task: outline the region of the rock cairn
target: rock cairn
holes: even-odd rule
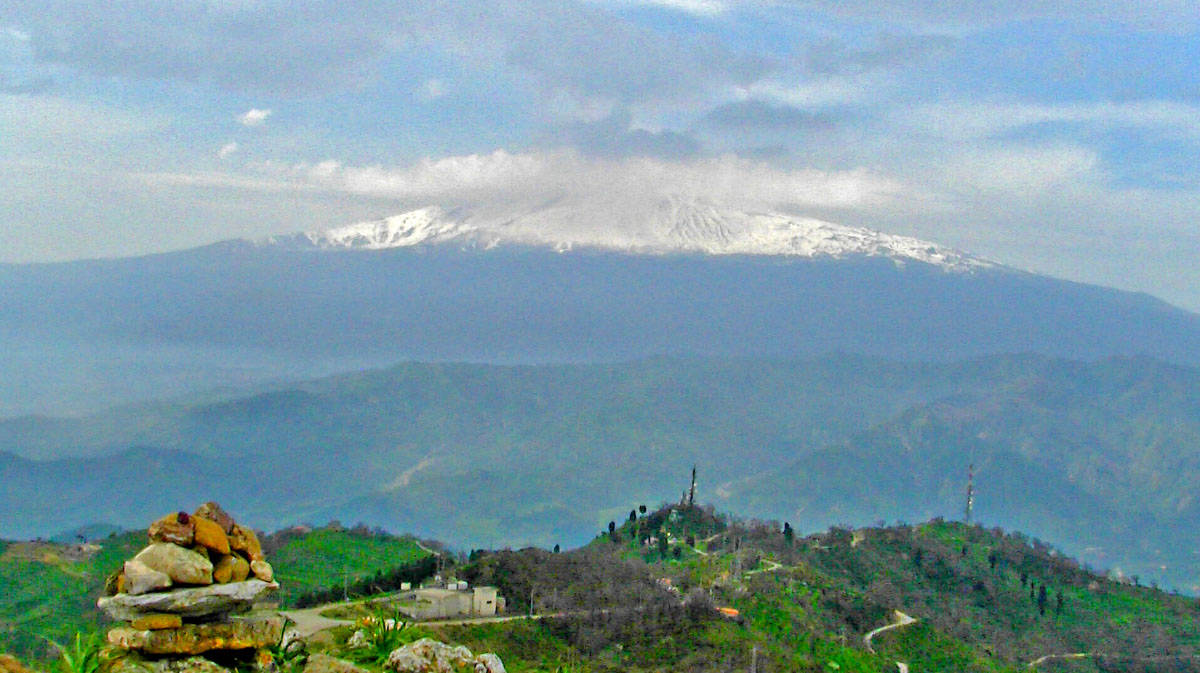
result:
[[[106,584],[107,596],[98,600],[98,607],[114,619],[129,622],[108,632],[108,643],[118,648],[150,655],[192,656],[212,651],[253,650],[277,644],[283,635],[284,618],[276,613],[245,615],[261,595],[278,588],[257,536],[251,529],[240,526],[217,504],[209,501],[190,514],[180,511],[153,522],[148,529],[149,543]]]

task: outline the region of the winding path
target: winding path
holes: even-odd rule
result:
[[[894,621],[884,626],[875,629],[867,633],[863,639],[866,649],[872,653],[876,653],[871,642],[878,635],[884,632],[909,625],[918,621],[918,620],[896,609],[893,613]],[[896,663],[898,673],[909,673],[908,664],[898,661]]]

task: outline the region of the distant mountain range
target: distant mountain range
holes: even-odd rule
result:
[[[1096,564],[1200,592],[1200,565],[1193,553],[1200,541],[1200,370],[1137,357],[1085,363],[1031,356],[998,356],[955,363],[906,364],[853,356],[804,360],[653,359],[623,364],[517,366],[414,364],[290,385],[237,399],[153,405],[73,420],[21,419],[0,423],[0,537],[32,537],[98,521],[130,526],[171,508],[174,501],[215,498],[240,511],[253,511],[262,527],[337,519],[439,537],[461,548],[579,543],[635,507],[684,490],[693,463],[699,467],[701,500],[813,530],[833,524],[962,517],[968,465],[976,466],[976,519],[988,525],[1018,526]]]
[[[768,212],[746,212],[704,202],[673,200],[638,203],[554,202],[533,207],[426,208],[375,222],[263,241],[231,241],[182,252],[135,258],[34,265],[0,265],[0,378],[0,417],[32,413],[57,416],[91,412],[125,403],[205,392],[221,397],[262,384],[416,360],[509,363],[616,361],[659,355],[796,358],[843,352],[907,360],[949,360],[1000,353],[1030,352],[1075,359],[1146,355],[1171,362],[1200,364],[1200,317],[1146,296],[1028,274],[928,242]]]

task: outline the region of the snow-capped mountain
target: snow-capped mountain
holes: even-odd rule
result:
[[[288,243],[325,249],[385,249],[427,244],[453,243],[466,247],[489,248],[506,244],[548,247],[559,251],[588,248],[643,254],[698,253],[716,255],[770,255],[839,258],[853,256],[887,257],[899,261],[912,260],[956,270],[990,267],[992,263],[928,241],[770,211],[748,211],[692,199],[672,198],[639,205],[623,202],[561,200],[531,208],[490,207],[443,209],[434,205],[390,217],[291,237],[271,239],[272,243]]]

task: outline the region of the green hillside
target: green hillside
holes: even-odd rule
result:
[[[748,670],[752,655],[759,671],[893,671],[901,661],[916,671],[1029,671],[1028,664],[1046,655],[1084,653],[1090,656],[1066,660],[1049,657],[1036,668],[1045,671],[1200,671],[1200,635],[1194,628],[1200,609],[1196,600],[1098,576],[1045,544],[1022,535],[943,521],[883,528],[835,529],[810,537],[788,536],[774,525],[726,520],[696,508],[660,511],[624,524],[580,551],[555,555],[532,550],[484,555],[465,571],[469,577],[498,584],[508,596],[532,595],[543,610],[582,613],[534,626],[445,629],[440,632],[449,640],[505,653],[509,670],[552,671],[563,665],[574,671]],[[868,649],[863,636],[896,620],[898,610],[916,621],[876,635]],[[737,619],[717,617],[705,605],[737,609]],[[671,592],[664,590],[659,578],[670,579]],[[649,537],[668,539],[665,549]]]

